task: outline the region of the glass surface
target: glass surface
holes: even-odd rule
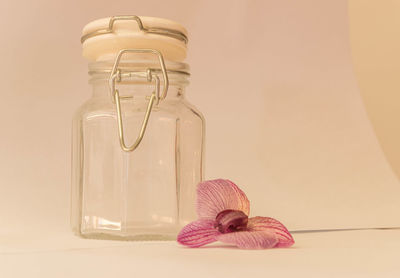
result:
[[[74,232],[82,237],[126,240],[175,239],[177,233],[182,226],[195,219],[195,187],[203,179],[203,157],[204,119],[198,110],[185,99],[185,87],[187,83],[187,75],[180,73],[169,73],[170,84],[167,98],[161,101],[158,106],[153,107],[144,137],[138,148],[132,152],[123,152],[119,143],[116,107],[111,98],[108,85],[108,74],[92,73],[93,96],[78,109],[73,121],[72,206],[72,214],[71,221]],[[122,97],[121,102],[126,144],[132,145],[139,133],[147,106],[148,98],[154,89],[153,85],[147,83],[142,79],[125,79],[116,85]],[[93,63],[91,69],[98,69],[100,63]],[[129,69],[129,64],[125,63],[120,66]]]

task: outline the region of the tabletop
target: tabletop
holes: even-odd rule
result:
[[[183,247],[174,242],[129,242],[85,240],[66,233],[62,233],[44,237],[24,235],[2,235],[0,242],[0,277],[7,277],[135,277],[268,277],[344,277],[400,277],[400,229],[368,229],[358,230],[307,232],[297,232],[293,234],[296,241],[294,246],[286,249],[242,250],[218,243],[201,248],[194,249]]]

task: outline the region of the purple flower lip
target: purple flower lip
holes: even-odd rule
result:
[[[218,231],[222,233],[226,233],[244,230],[247,228],[248,218],[248,217],[243,211],[237,210],[228,209],[226,210],[220,211],[216,217],[214,227],[218,229]]]

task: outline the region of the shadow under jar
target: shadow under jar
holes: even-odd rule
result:
[[[188,84],[189,70],[188,65],[178,60],[173,48],[163,48],[164,34],[154,34],[151,43],[143,42],[142,36],[150,35],[136,25],[157,22],[162,26],[169,24],[173,27],[178,25],[162,19],[127,16],[102,19],[96,26],[110,26],[110,20],[115,20],[110,33],[105,35],[114,37],[112,41],[100,38],[105,34],[95,35],[85,40],[97,39],[97,50],[95,44],[88,46],[99,53],[89,64],[90,83],[93,87],[93,96],[79,108],[73,119],[72,203],[72,226],[75,233],[81,237],[92,238],[130,240],[175,239],[177,233],[182,226],[195,219],[195,194],[196,186],[203,178],[204,119],[200,112],[185,99],[185,88]],[[119,32],[117,21],[126,24],[121,26],[122,36]],[[126,39],[130,31],[136,35]],[[157,41],[157,50],[153,47]],[[120,44],[118,40],[123,37]],[[112,44],[111,48],[106,44]]]

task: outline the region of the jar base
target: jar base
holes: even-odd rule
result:
[[[172,241],[176,240],[177,235],[173,234],[147,234],[125,235],[120,235],[105,233],[97,232],[95,233],[90,233],[86,234],[76,233],[76,235],[82,238],[86,239],[107,240],[129,241]]]

